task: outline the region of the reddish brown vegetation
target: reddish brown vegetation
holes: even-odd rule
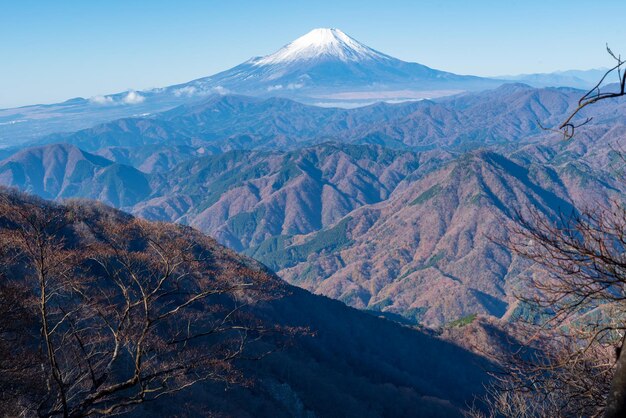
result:
[[[266,326],[245,311],[248,305],[279,296],[280,285],[268,275],[242,265],[220,263],[221,254],[212,240],[188,228],[144,221],[102,208],[77,204],[60,207],[9,193],[0,195],[0,234],[2,253],[2,315],[25,321],[25,325],[3,321],[1,350],[10,355],[2,367],[20,379],[16,386],[5,373],[0,383],[15,391],[3,392],[3,401],[12,403],[15,408],[45,416],[75,417],[123,412],[140,403],[182,390],[200,381],[211,380],[240,383],[246,380],[232,363],[243,356],[259,357],[266,353],[260,348],[250,349],[251,343],[269,334],[284,334],[291,329]],[[28,386],[28,390],[19,391],[21,385]]]

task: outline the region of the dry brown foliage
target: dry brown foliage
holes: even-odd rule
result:
[[[602,416],[613,401],[609,395],[619,361],[626,327],[626,212],[617,200],[607,207],[596,207],[551,220],[544,214],[532,209],[522,215],[518,213],[518,222],[511,232],[512,240],[505,244],[515,253],[531,261],[537,268],[525,276],[524,293],[516,296],[526,307],[536,313],[536,317],[522,320],[516,325],[514,334],[521,347],[511,353],[502,354],[496,359],[502,368],[493,372],[495,383],[489,390],[487,401],[489,412],[486,416],[528,417],[533,416]]]
[[[180,391],[206,379],[241,384],[246,381],[234,363],[238,358],[260,358],[272,349],[260,342],[263,336],[291,333],[288,329],[268,326],[250,314],[248,306],[279,296],[282,291],[276,280],[259,270],[232,263],[220,263],[221,251],[212,240],[189,228],[144,221],[109,210],[77,204],[55,205],[14,193],[0,193],[0,240],[4,293],[0,294],[0,305],[4,310],[14,305],[9,300],[19,287],[27,296],[18,307],[36,320],[31,334],[31,363],[37,366],[31,377],[43,387],[41,391],[32,391],[20,408],[43,417],[80,417],[125,412],[138,404]],[[3,340],[1,348],[16,354],[25,344]]]

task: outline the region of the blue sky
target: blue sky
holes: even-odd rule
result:
[[[78,96],[88,97],[131,89],[143,89],[187,81],[229,68],[253,56],[267,54],[316,27],[336,27],[371,47],[399,58],[462,74],[497,75],[600,67],[611,65],[603,46],[608,42],[616,52],[626,53],[626,1],[532,0],[419,1],[317,0],[313,2],[267,0],[173,1],[151,0],[0,0],[0,108],[36,103],[55,102]]]

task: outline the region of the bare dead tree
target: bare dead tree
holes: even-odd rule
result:
[[[487,396],[488,416],[592,416],[619,417],[626,416],[626,354],[622,354],[626,336],[626,212],[622,201],[614,200],[607,206],[599,206],[551,219],[535,210],[530,209],[530,215],[518,213],[518,225],[512,231],[513,240],[502,244],[540,268],[524,278],[524,294],[517,295],[522,304],[544,315],[541,320],[522,325],[523,331],[516,330],[516,337],[521,338],[524,348],[512,354],[495,359],[504,367],[494,373],[495,381]],[[607,46],[607,51],[615,62],[594,87],[581,97],[576,107],[556,129],[541,128],[561,133],[566,140],[574,137],[576,129],[590,122],[590,117],[579,123],[573,121],[583,109],[600,101],[625,96],[626,80],[625,62]],[[611,74],[617,74],[618,86],[617,91],[603,91],[603,86]],[[478,410],[473,409],[469,416],[486,416]]]
[[[616,55],[607,44],[606,48],[609,55],[615,60],[615,64],[609,69],[605,73],[593,88],[592,88],[579,99],[577,106],[556,129],[545,128],[539,122],[539,126],[543,129],[561,133],[566,140],[574,137],[576,129],[589,123],[592,119],[590,116],[581,122],[574,123],[575,117],[585,108],[598,102],[603,100],[620,97],[626,95],[626,71],[624,67],[626,61],[622,60],[620,55]],[[619,88],[615,91],[602,91],[602,87],[611,75],[617,75],[617,81]]]
[[[42,381],[40,371],[36,366],[38,358],[30,347],[34,347],[38,340],[35,330],[30,326],[36,321],[36,317],[28,307],[32,293],[18,283],[13,282],[0,275],[0,411],[0,415],[17,417],[32,400],[42,394],[39,388]]]
[[[495,352],[490,358],[501,367],[490,370],[492,380],[483,399],[486,410],[474,407],[469,415],[476,417],[536,417],[540,416],[571,417],[594,417],[601,416],[606,406],[607,396],[614,370],[614,345],[607,342],[589,344],[589,333],[575,323],[562,327],[551,327],[547,323],[533,324],[524,322],[515,324],[514,334],[516,343],[522,345],[509,351]]]
[[[96,217],[88,208],[50,205],[15,194],[3,194],[0,200],[0,235],[4,251],[2,262],[6,275],[20,277],[36,297],[31,307],[36,314],[40,331],[38,364],[43,372],[44,393],[31,408],[41,417],[81,417],[125,412],[139,404],[181,391],[199,382],[208,380],[245,384],[245,379],[233,362],[244,357],[257,358],[266,354],[267,349],[256,348],[252,343],[270,334],[287,334],[290,330],[266,325],[249,313],[247,306],[277,296],[280,290],[269,276],[247,266],[220,263],[217,248],[210,239],[188,228],[144,221],[114,213],[99,212]]]
[[[544,253],[527,252],[522,249],[521,253],[549,268],[557,280],[534,281],[530,284],[541,294],[551,296],[542,301],[556,304],[556,321],[569,318],[586,309],[601,309],[612,312],[603,323],[591,327],[587,348],[608,338],[616,343],[617,358],[611,383],[607,396],[604,417],[626,417],[626,354],[621,355],[626,339],[626,328],[624,287],[625,263],[624,233],[626,225],[626,217],[622,202],[614,201],[612,207],[587,211],[581,216],[576,217],[563,229],[552,226],[543,221],[535,225],[523,224],[524,230],[537,232],[526,237],[540,244]],[[581,97],[576,108],[558,128],[566,139],[572,139],[577,128],[591,122],[591,117],[575,125],[573,120],[581,110],[600,101],[626,95],[626,73],[621,55],[617,55],[607,46],[607,52],[615,61],[615,65],[607,71],[594,87]],[[602,91],[601,87],[610,74],[618,74],[618,91]],[[547,265],[541,261],[552,260]]]
[[[601,415],[604,408],[612,367],[600,360],[607,357],[607,352],[596,352],[601,347],[595,346],[581,353],[574,341],[569,341],[567,336],[551,337],[540,342],[536,341],[529,347],[500,359],[505,368],[499,373],[493,372],[494,382],[487,387],[487,392],[481,409],[475,404],[465,415],[478,418],[515,417],[521,418],[540,417],[595,417]]]
[[[493,371],[494,384],[489,390],[487,401],[490,416],[621,416],[621,412],[611,415],[610,408],[615,400],[616,379],[619,375],[619,365],[626,357],[620,355],[626,328],[626,211],[617,200],[606,206],[600,206],[552,219],[532,208],[524,215],[518,213],[518,222],[511,230],[511,239],[504,244],[516,254],[532,262],[533,272],[524,277],[523,293],[517,296],[521,303],[543,316],[540,320],[531,319],[526,323],[522,320],[516,327],[515,336],[521,343],[520,349],[495,359],[503,368]],[[617,386],[620,393],[626,392],[626,386]]]

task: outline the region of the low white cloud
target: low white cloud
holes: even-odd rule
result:
[[[221,95],[225,95],[229,93],[230,91],[222,86],[217,86],[213,88],[213,90],[214,92]]]
[[[304,87],[304,84],[302,83],[291,83],[287,85],[287,89],[292,90],[300,89],[300,88]]]
[[[283,84],[278,84],[267,87],[267,91],[269,92],[273,91],[286,89],[289,90],[294,90],[303,88],[306,85],[303,83],[290,83],[285,86],[281,85]]]
[[[141,95],[135,91],[129,91],[124,97],[120,99],[116,99],[112,96],[102,96],[102,95],[91,97],[89,100],[91,103],[99,105],[116,105],[125,104],[132,105],[141,103],[145,101],[145,97]]]
[[[142,96],[138,93],[134,91],[129,91],[126,96],[122,99],[123,103],[132,105],[133,104],[139,104],[145,101],[145,97]]]
[[[195,87],[191,86],[187,86],[174,90],[174,94],[176,97],[189,96],[189,97],[194,95],[197,93],[197,89]]]
[[[8,125],[11,125],[19,123],[27,122],[27,120],[23,119],[19,119],[21,120],[14,120],[6,122],[2,122],[1,121],[0,126]]]
[[[205,96],[211,94],[217,94],[224,95],[229,93],[229,90],[221,86],[218,86],[210,88],[201,85],[199,86],[187,86],[179,88],[174,90],[173,93],[176,97],[184,97],[201,96]]]
[[[110,105],[115,103],[112,97],[99,95],[100,96],[95,96],[90,98],[89,101],[92,103],[102,105]]]

